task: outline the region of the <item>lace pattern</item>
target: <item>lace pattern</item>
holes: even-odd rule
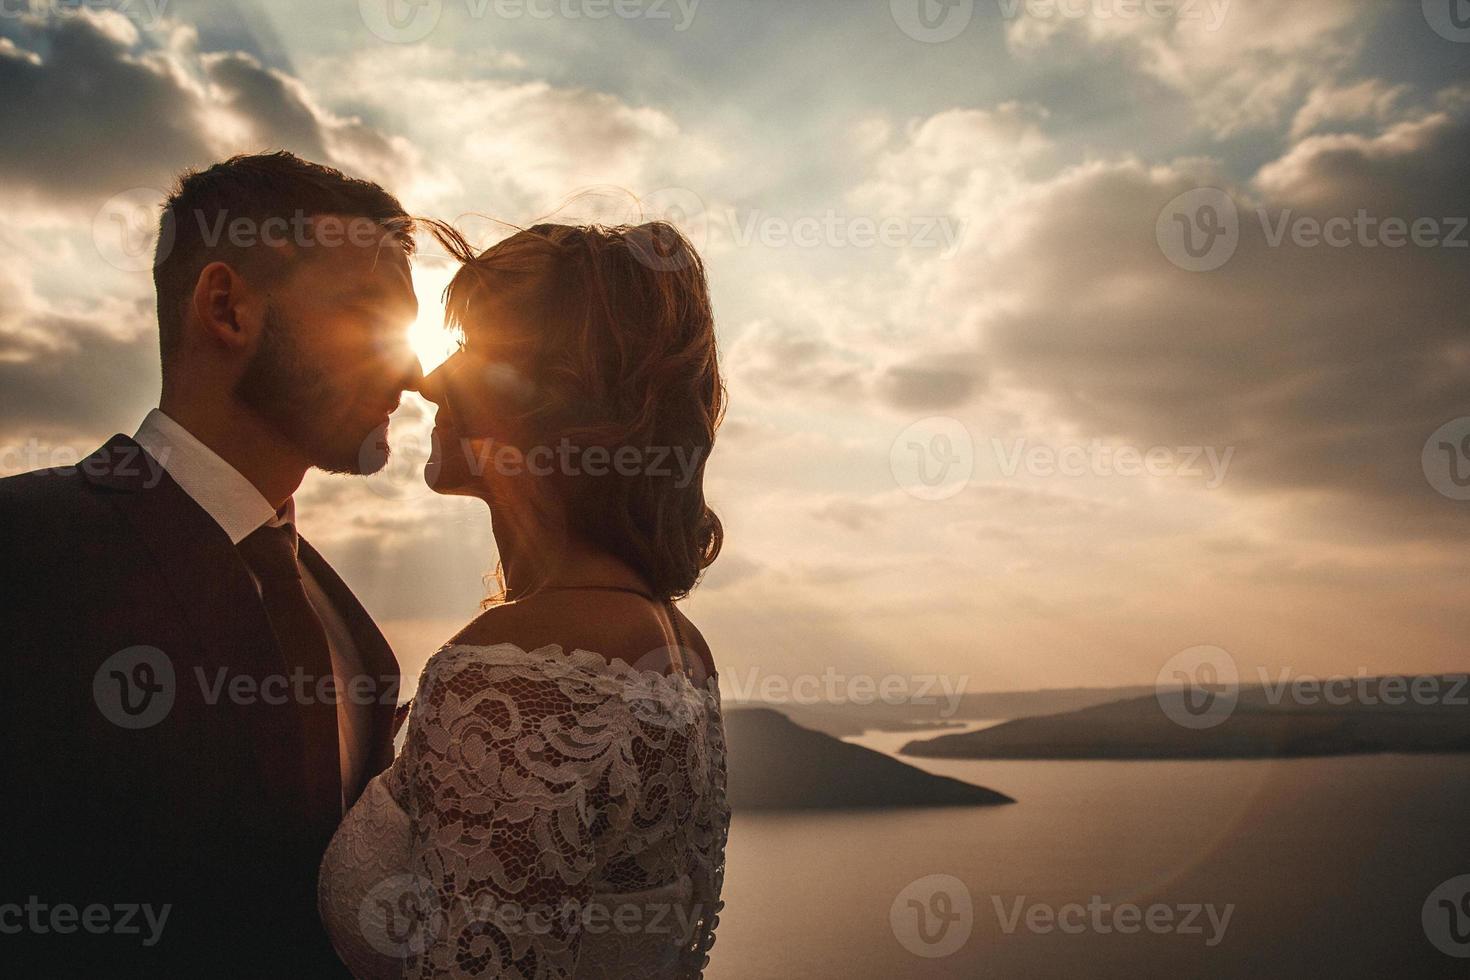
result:
[[[346,819],[323,865],[323,915],[348,965],[358,933],[385,930],[368,941],[378,955],[400,951],[402,970],[409,977],[699,977],[717,925],[729,812],[725,797],[725,749],[718,691],[713,679],[702,689],[681,674],[661,675],[581,650],[566,654],[554,646],[527,652],[517,647],[451,645],[436,653],[424,669],[401,756]],[[349,860],[376,876],[372,889],[329,881],[333,876],[359,877]],[[399,881],[375,902],[370,893],[396,877]],[[342,908],[360,893],[357,909]],[[396,932],[389,921],[404,912]],[[398,831],[387,825],[402,814]]]

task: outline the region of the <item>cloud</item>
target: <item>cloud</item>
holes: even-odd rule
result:
[[[1009,101],[993,109],[950,109],[909,123],[907,130],[896,142],[886,145],[873,162],[871,176],[852,191],[850,198],[856,206],[873,208],[884,213],[944,212],[957,201],[983,196],[994,197],[1016,184],[1027,169],[1046,158],[1053,145],[1041,128],[1047,112],[1039,107]],[[889,134],[870,119],[864,125],[863,143],[873,146]]]
[[[1313,134],[1299,141],[1278,159],[1262,167],[1254,183],[1276,203],[1287,206],[1350,212],[1361,206],[1383,215],[1446,217],[1467,214],[1463,163],[1470,148],[1470,87],[1457,87],[1440,92],[1431,108],[1406,111],[1374,132]]]
[[[0,132],[0,165],[9,183],[61,200],[92,199],[131,187],[155,184],[182,164],[207,158],[211,151],[201,132],[199,92],[175,71],[175,61],[166,50],[141,51],[142,38],[132,24],[119,14],[91,12],[45,19],[0,19],[0,29],[18,32],[0,45]]]
[[[418,178],[423,190],[416,197],[425,208],[454,207],[518,223],[544,216],[578,190],[604,189],[622,211],[637,211],[636,199],[667,187],[701,187],[722,158],[713,143],[687,130],[670,113],[653,105],[635,105],[604,91],[523,78],[520,60],[492,54],[467,65],[449,53],[408,48],[386,52],[380,50],[320,60],[309,65],[305,75],[318,97],[344,99],[367,107],[433,153]],[[404,115],[406,105],[433,110]]]
[[[972,351],[945,359],[952,365],[965,365],[966,360],[972,362],[972,366],[939,366],[935,364],[915,363],[895,365],[886,369],[877,381],[878,391],[887,403],[899,409],[930,410],[952,409],[969,402],[981,387],[982,378],[975,363],[978,359]]]
[[[870,529],[880,523],[885,517],[885,509],[870,501],[847,498],[835,498],[820,505],[813,513],[817,519],[830,522],[851,531],[860,532]]]
[[[381,180],[404,176],[412,167],[412,148],[356,119],[336,116],[315,103],[297,79],[262,67],[252,55],[235,52],[201,53],[192,27],[165,24],[167,29],[142,33],[120,13],[83,11],[0,20],[0,89],[6,96],[0,103],[0,165],[11,187],[50,203],[91,205],[133,187],[167,187],[182,168],[205,166],[234,153],[283,148]]]
[[[1288,5],[1271,0],[1222,0],[1185,5],[1162,5],[1169,13],[1163,16],[1148,13],[1157,5],[1135,5],[1136,15],[1122,16],[1120,7],[1110,17],[1084,11],[1081,15],[1020,16],[1007,23],[1007,44],[1019,58],[1068,57],[1070,45],[1107,48],[1129,59],[1138,71],[1190,99],[1198,124],[1218,137],[1279,125],[1288,107],[1309,84],[1345,71],[1361,48],[1367,25],[1377,13],[1371,0],[1296,0]]]
[[[0,415],[4,420],[0,438],[18,444],[35,437],[47,445],[76,448],[75,458],[82,457],[113,432],[138,422],[151,403],[158,373],[156,341],[147,335],[117,336],[90,322],[48,315],[28,317],[21,325],[0,313]],[[54,464],[52,460],[33,461],[19,470]],[[139,383],[151,376],[155,379],[153,386]]]
[[[1408,90],[1407,85],[1391,86],[1378,79],[1366,79],[1350,85],[1322,84],[1313,89],[1295,116],[1290,133],[1292,139],[1298,139],[1328,122],[1366,120],[1382,123],[1391,118],[1398,102]]]
[[[1425,527],[1403,511],[1442,514],[1442,503],[1423,479],[1419,458],[1424,441],[1441,423],[1464,412],[1470,365],[1463,310],[1470,307],[1470,279],[1464,275],[1464,250],[1414,247],[1299,247],[1289,237],[1273,245],[1270,230],[1286,220],[1333,215],[1439,219],[1470,214],[1470,193],[1459,170],[1470,148],[1470,113],[1459,89],[1439,94],[1432,108],[1388,122],[1373,134],[1310,134],[1259,170],[1256,180],[1234,186],[1209,161],[1187,160],[1152,166],[1128,158],[1075,165],[1046,180],[1029,183],[1006,203],[1011,219],[1005,233],[971,245],[944,271],[942,317],[976,323],[982,354],[1009,386],[1041,393],[1056,414],[1090,434],[1135,440],[1142,445],[1237,447],[1229,485],[1276,493],[1307,493],[1332,505],[1393,518],[1404,534],[1424,533]],[[1233,259],[1215,273],[1187,273],[1168,262],[1155,238],[1155,218],[1176,195],[1207,183],[1229,187],[1240,208],[1241,240]]]
[[[726,365],[731,376],[754,391],[782,397],[815,395],[841,399],[862,397],[870,368],[866,357],[831,340],[817,323],[797,324],[787,320],[765,319],[746,324],[738,339],[725,352]]]

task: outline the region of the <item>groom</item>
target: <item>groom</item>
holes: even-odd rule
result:
[[[404,330],[417,311],[409,272],[413,225],[396,199],[378,186],[284,153],[237,157],[183,177],[164,210],[154,271],[162,362],[162,397],[132,438],[118,434],[80,464],[0,479],[0,630],[6,772],[0,846],[0,961],[54,976],[343,976],[315,913],[317,863],[345,810],[390,760],[399,669],[384,638],[342,580],[297,531],[292,496],[311,467],[338,473],[373,473],[386,463],[388,415],[420,376]]]

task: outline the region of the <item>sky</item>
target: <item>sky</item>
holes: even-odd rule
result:
[[[677,220],[706,256],[731,407],[708,468],[707,495],[726,526],[726,549],[684,608],[708,636],[728,691],[765,678],[941,675],[971,691],[1151,683],[1181,650],[1217,646],[1249,677],[1464,670],[1470,500],[1470,181],[1470,24],[1457,0],[900,0],[364,0],[360,2],[0,2],[0,472],[73,462],[156,405],[158,374],[148,221],[175,173],[238,153],[283,148],[381,182],[413,212],[457,221],[482,245],[534,220]],[[420,480],[432,407],[408,395],[389,430],[396,460],[371,479],[310,474],[296,497],[300,524],[382,624],[408,675],[475,614],[496,556],[484,505],[430,494]],[[427,370],[448,353],[439,294],[453,269],[431,252],[414,269],[422,311],[410,334]]]

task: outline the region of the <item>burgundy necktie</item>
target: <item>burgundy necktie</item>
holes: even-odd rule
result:
[[[296,535],[291,525],[269,526],[262,526],[240,542],[238,549],[259,580],[263,602],[284,658],[292,698],[299,689],[306,694],[306,703],[299,705],[306,743],[304,765],[308,790],[313,806],[323,813],[341,814],[341,789],[337,710],[331,699],[319,696],[334,689],[317,684],[320,678],[332,676],[331,654],[325,630],[305,591],[296,555]],[[305,683],[298,685],[290,675],[299,667],[305,677]]]

